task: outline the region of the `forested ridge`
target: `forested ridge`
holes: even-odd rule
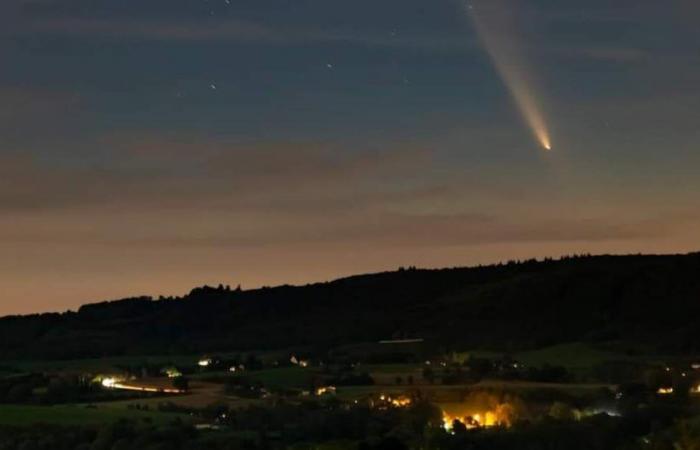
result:
[[[392,272],[355,276],[325,283],[246,290],[225,286],[196,288],[183,297],[154,299],[142,297],[86,305],[74,312],[0,318],[0,356],[7,358],[71,358],[129,354],[151,354],[274,349],[295,346],[327,347],[392,338],[421,338],[441,346],[469,346],[510,350],[531,348],[573,341],[620,342],[643,346],[659,352],[700,351],[700,253],[684,255],[656,256],[581,256],[554,260],[514,262],[482,267],[429,270],[410,268]]]

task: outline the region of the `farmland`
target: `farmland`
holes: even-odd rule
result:
[[[19,426],[38,424],[43,424],[73,426],[100,425],[126,419],[154,423],[165,423],[177,419],[188,419],[183,415],[158,412],[139,411],[116,408],[111,405],[71,405],[49,406],[14,405],[1,405],[0,410],[0,425]]]

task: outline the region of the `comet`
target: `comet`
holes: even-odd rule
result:
[[[513,30],[512,8],[503,7],[503,0],[489,0],[488,5],[477,7],[470,3],[465,4],[465,10],[473,23],[479,39],[490,58],[497,72],[513,98],[515,104],[538,144],[548,152],[553,148],[549,130],[540,106],[533,92],[534,86],[531,75],[534,71],[530,70],[515,43],[516,39],[509,36],[509,30]]]

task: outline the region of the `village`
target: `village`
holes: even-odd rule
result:
[[[218,430],[230,426],[228,418],[250,408],[272,408],[280,404],[300,405],[321,402],[380,411],[407,408],[420,403],[429,403],[438,409],[442,427],[449,433],[459,429],[508,427],[522,420],[537,420],[542,417],[564,417],[578,420],[599,414],[618,417],[633,405],[681,397],[700,398],[700,363],[676,360],[675,365],[653,361],[600,361],[597,366],[587,368],[558,365],[554,361],[536,365],[543,355],[524,355],[524,361],[511,356],[458,353],[426,355],[422,342],[384,341],[370,347],[378,352],[370,356],[341,352],[319,355],[312,352],[284,352],[141,358],[101,361],[93,367],[88,361],[69,368],[56,363],[40,367],[41,373],[18,373],[7,379],[16,385],[5,388],[8,397],[25,382],[33,385],[22,398],[12,398],[13,403],[52,405],[59,411],[66,403],[52,399],[61,388],[82,391],[79,402],[75,404],[75,393],[70,394],[72,407],[89,409],[94,416],[127,417],[136,412],[154,417],[180,417],[200,429]],[[624,380],[631,369],[641,370],[642,376]],[[618,373],[603,374],[601,367],[614,367]]]

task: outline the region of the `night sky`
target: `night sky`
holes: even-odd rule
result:
[[[406,266],[439,267],[578,253],[686,252],[700,249],[700,2],[693,0],[474,0],[467,3],[444,0],[2,0],[0,14],[0,314],[63,310],[88,302],[136,295],[183,294],[195,285],[224,283],[248,288],[285,283],[301,283]],[[554,150],[543,149],[508,84],[509,75],[537,108]]]

